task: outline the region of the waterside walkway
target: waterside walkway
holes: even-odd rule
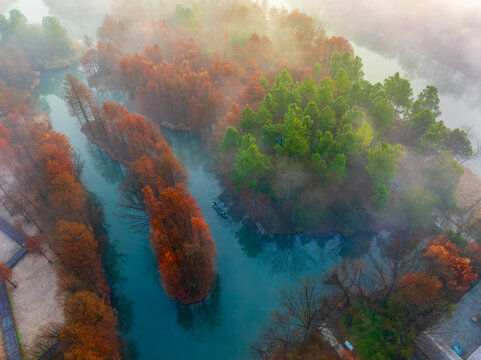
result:
[[[0,321],[5,342],[5,346],[8,360],[21,360],[21,355],[15,328],[8,298],[8,296],[4,282],[0,282]],[[24,246],[27,238],[19,232],[3,219],[0,216],[0,230],[22,247],[4,264],[11,268],[28,252]]]

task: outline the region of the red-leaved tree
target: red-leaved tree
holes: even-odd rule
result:
[[[441,236],[427,243],[425,257],[430,262],[430,269],[431,273],[439,277],[442,282],[451,289],[459,291],[466,291],[477,277],[470,265],[470,259],[461,257],[455,244],[451,243],[446,237]]]

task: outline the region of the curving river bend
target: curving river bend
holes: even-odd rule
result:
[[[120,302],[119,311],[123,332],[138,351],[138,359],[158,359],[239,360],[248,358],[249,347],[257,338],[270,313],[276,305],[275,293],[277,289],[295,282],[298,278],[307,274],[319,275],[350,253],[359,253],[366,241],[341,239],[337,236],[326,238],[311,238],[302,236],[282,237],[271,239],[258,235],[242,223],[220,217],[210,208],[210,201],[219,199],[223,190],[209,167],[209,158],[200,140],[194,136],[163,130],[165,137],[184,166],[189,176],[188,187],[202,210],[216,243],[218,280],[214,291],[204,303],[191,306],[182,306],[167,298],[158,280],[158,274],[147,231],[138,231],[125,223],[117,206],[119,199],[118,186],[122,179],[122,172],[119,166],[94,145],[90,144],[80,129],[76,120],[69,116],[63,97],[63,79],[68,70],[44,74],[38,91],[44,106],[48,104],[53,128],[69,137],[72,145],[84,162],[83,180],[87,188],[100,199],[105,212],[111,250],[106,255],[107,266],[112,272],[112,282],[115,298]],[[480,108],[470,108],[464,100],[445,93],[441,98],[442,117],[450,127],[470,122],[477,133],[481,132],[478,123]],[[388,59],[365,48],[355,47],[356,54],[363,58],[366,79],[380,81],[397,71],[406,77],[395,59]],[[417,78],[412,84],[416,95],[428,82]],[[480,174],[480,161],[469,164]],[[69,72],[78,72],[75,68]]]
[[[202,210],[216,243],[218,280],[215,289],[204,303],[184,307],[167,298],[160,283],[155,260],[151,250],[147,231],[138,231],[125,223],[125,219],[119,216],[119,196],[118,187],[122,180],[122,173],[119,166],[94,145],[90,144],[80,129],[77,120],[70,116],[62,94],[63,77],[66,71],[45,74],[38,91],[43,102],[48,103],[53,129],[69,137],[73,147],[84,162],[83,181],[88,190],[99,198],[104,208],[110,243],[114,251],[109,251],[106,256],[107,266],[111,268],[114,261],[118,262],[113,277],[114,295],[121,300],[119,315],[123,325],[127,325],[131,317],[130,331],[125,331],[127,337],[139,351],[139,359],[240,359],[247,359],[250,344],[255,341],[262,327],[276,304],[275,295],[276,290],[295,281],[299,277],[309,273],[316,276],[329,268],[341,258],[340,253],[344,251],[339,237],[316,239],[299,236],[283,237],[272,239],[257,235],[254,231],[238,222],[221,218],[209,205],[212,200],[219,200],[222,190],[214,175],[209,169],[209,158],[199,138],[182,133],[164,132],[165,137],[183,164],[189,176],[188,187]]]

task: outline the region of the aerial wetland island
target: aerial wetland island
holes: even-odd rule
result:
[[[481,360],[481,61],[481,4],[475,0],[424,0],[420,1],[346,0],[117,0],[0,0],[0,359],[11,360],[249,360],[391,360]]]

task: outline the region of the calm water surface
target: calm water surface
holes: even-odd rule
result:
[[[343,258],[344,254],[360,251],[351,247],[352,243],[335,236],[325,239],[315,239],[301,236],[270,239],[258,235],[240,222],[220,218],[210,207],[210,201],[218,200],[223,190],[209,167],[209,158],[201,142],[195,137],[179,133],[165,132],[166,138],[185,167],[189,176],[188,187],[201,208],[216,243],[218,281],[212,294],[204,303],[192,306],[182,306],[167,298],[160,284],[155,262],[146,231],[139,231],[125,224],[119,214],[119,198],[118,187],[122,179],[122,171],[102,151],[90,144],[80,131],[77,121],[69,116],[62,90],[64,71],[45,75],[39,88],[44,107],[48,106],[54,129],[70,137],[72,145],[85,163],[83,179],[88,189],[100,199],[104,208],[111,246],[122,256],[108,255],[107,262],[119,260],[118,272],[113,279],[114,294],[121,300],[120,317],[131,321],[130,332],[124,331],[127,337],[139,350],[139,359],[233,359],[247,359],[250,346],[257,338],[270,313],[276,305],[275,295],[276,289],[295,282],[298,278],[307,274],[319,275]],[[481,138],[480,109],[469,105],[466,100],[448,92],[441,94],[442,119],[451,127],[469,124]],[[410,77],[408,71],[402,69],[396,59],[392,59],[355,45],[356,54],[363,58],[366,79],[380,81],[398,71],[404,76]],[[422,79],[411,80],[416,95],[430,82]],[[475,161],[469,165],[481,175],[480,161]]]
[[[120,313],[122,318],[132,316],[131,330],[126,336],[139,348],[139,359],[247,359],[249,347],[256,338],[276,304],[275,296],[276,290],[307,274],[319,275],[337,262],[345,251],[338,236],[325,239],[315,239],[298,236],[271,239],[257,235],[252,229],[232,220],[226,220],[217,215],[210,206],[210,201],[218,200],[223,190],[209,167],[209,159],[200,141],[195,137],[179,133],[166,133],[166,138],[185,167],[189,176],[188,188],[201,208],[216,243],[218,280],[212,295],[202,304],[190,306],[182,306],[167,298],[160,283],[155,260],[151,250],[147,231],[139,231],[125,224],[119,214],[119,196],[118,187],[122,179],[122,174],[118,166],[101,151],[89,142],[80,130],[77,121],[69,115],[62,93],[62,79],[65,72],[46,74],[39,90],[50,111],[53,128],[69,137],[74,148],[80,155],[85,164],[83,178],[86,187],[100,199],[104,208],[110,241],[117,252],[123,254],[119,260],[120,275],[113,280],[114,294],[123,294],[130,303],[131,307],[121,306]]]

